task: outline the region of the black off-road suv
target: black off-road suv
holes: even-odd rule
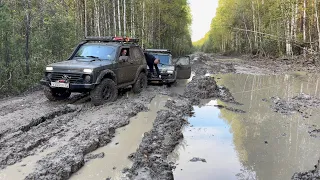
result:
[[[169,49],[145,49],[144,52],[151,54],[156,58],[160,60],[160,64],[157,65],[159,69],[159,77],[156,77],[151,74],[148,67],[148,79],[149,83],[160,83],[165,84],[169,86],[174,83],[175,83],[177,79],[189,79],[191,75],[191,73],[190,56],[183,56],[173,59],[171,52]],[[156,70],[153,71],[156,72]]]
[[[94,105],[100,105],[106,102],[115,101],[118,95],[118,89],[132,85],[133,93],[140,93],[147,85],[147,67],[145,57],[143,53],[143,49],[138,45],[138,39],[132,39],[120,37],[87,37],[76,47],[74,51],[68,59],[68,60],[51,64],[46,67],[44,78],[40,81],[43,86],[44,84],[44,93],[47,98],[52,101],[65,99],[69,97],[72,92],[90,93],[91,100]]]

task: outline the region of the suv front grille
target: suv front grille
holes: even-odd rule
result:
[[[82,74],[66,73],[59,73],[56,72],[52,73],[51,81],[55,81],[65,79],[65,81],[67,76],[68,81],[71,83],[75,83],[79,81],[83,81]]]
[[[162,73],[161,74],[161,78],[164,79],[170,79],[174,78],[172,74]]]

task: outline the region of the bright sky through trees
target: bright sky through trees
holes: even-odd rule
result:
[[[198,40],[204,37],[204,36],[210,29],[210,24],[212,19],[215,15],[216,11],[216,9],[218,6],[218,0],[187,0],[190,4],[191,11],[193,19],[191,28],[192,30],[192,40],[193,42]]]

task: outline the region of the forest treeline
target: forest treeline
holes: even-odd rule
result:
[[[206,37],[193,44],[202,51],[209,52],[241,53],[245,54],[249,53],[268,56],[282,56],[318,54],[320,45],[320,34],[319,17],[320,5],[319,0],[219,0],[219,5],[215,16],[212,20],[210,30],[205,36]]]
[[[38,83],[41,78],[45,66],[49,63],[64,60],[70,55],[74,47],[86,36],[126,36],[140,38],[140,44],[147,48],[166,48],[171,49],[174,55],[179,55],[191,53],[192,47],[190,28],[192,19],[189,5],[186,0],[0,0],[0,96],[9,93],[18,93]]]

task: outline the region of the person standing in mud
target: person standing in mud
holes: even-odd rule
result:
[[[149,68],[151,75],[151,77],[159,77],[160,73],[159,69],[157,65],[158,64],[160,63],[160,60],[156,58],[151,54],[149,54],[145,52],[144,54],[147,62],[147,64]],[[154,71],[153,65],[155,67],[156,71],[157,74],[155,76]]]

